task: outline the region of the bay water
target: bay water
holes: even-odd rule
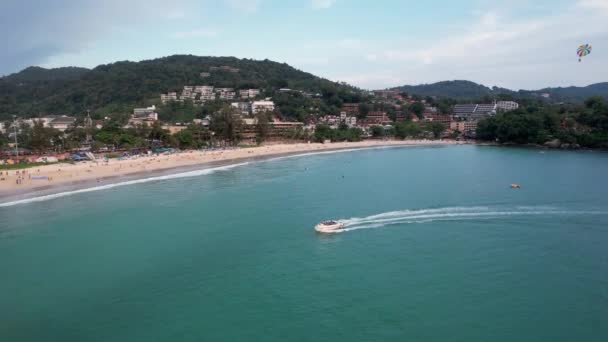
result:
[[[514,341],[608,341],[608,153],[467,146],[389,148],[291,157],[239,165],[42,200],[0,204],[0,341]],[[314,224],[327,219],[341,219],[346,226],[339,234],[321,235],[313,230]],[[521,189],[510,189],[511,182],[523,185]]]

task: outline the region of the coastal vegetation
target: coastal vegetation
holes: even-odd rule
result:
[[[477,129],[477,138],[481,140],[520,144],[544,144],[551,147],[571,147],[608,148],[608,103],[603,97],[593,97],[586,100],[584,105],[560,105],[532,106],[524,107],[514,111],[499,114],[479,121]]]
[[[327,140],[334,142],[344,142],[342,141],[355,142],[362,140],[363,131],[358,128],[350,128],[342,123],[337,129],[333,129],[327,125],[317,125],[315,132],[313,137],[315,142],[324,142]]]

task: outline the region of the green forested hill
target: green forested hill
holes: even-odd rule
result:
[[[47,69],[39,67],[28,67],[20,72],[10,75],[5,78],[5,81],[19,83],[29,83],[51,81],[64,81],[77,80],[90,70],[85,68],[75,67],[66,67],[50,69]]]
[[[266,60],[260,61],[230,57],[200,57],[188,55],[177,55],[168,57],[138,62],[119,62],[99,66],[91,70],[76,68],[45,69],[36,67],[31,67],[15,74],[0,78],[0,120],[5,119],[14,114],[21,116],[35,116],[46,113],[81,115],[89,109],[95,113],[106,113],[117,110],[129,112],[133,106],[142,106],[158,102],[160,93],[171,91],[179,91],[185,85],[212,85],[217,87],[252,88],[261,88],[271,92],[280,88],[289,88],[322,94],[329,104],[359,93],[355,88],[326,80],[296,69],[286,64]],[[201,79],[200,72],[209,72],[211,67],[226,66],[239,69],[238,73],[221,70],[211,71],[211,77]]]
[[[433,96],[460,99],[473,99],[492,94],[492,89],[482,85],[470,81],[458,80],[453,81],[444,81],[431,84],[411,85],[405,85],[394,89],[411,94],[422,96]]]

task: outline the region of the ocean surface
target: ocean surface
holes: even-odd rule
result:
[[[467,146],[390,148],[292,157],[196,172],[19,203],[0,204],[0,341],[367,341],[608,341],[608,153],[574,152]],[[315,234],[314,225],[325,219],[343,219],[347,227],[336,235]],[[508,188],[511,182],[523,185],[519,191]]]

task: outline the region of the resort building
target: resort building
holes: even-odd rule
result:
[[[76,118],[63,115],[62,116],[58,116],[48,123],[48,127],[50,127],[58,130],[63,132],[69,128],[74,127],[75,121],[76,123]]]
[[[41,122],[43,123],[43,127],[48,128],[49,128],[52,126],[50,125],[52,121],[60,117],[59,115],[46,115],[40,118],[32,119],[32,121],[36,121]]]
[[[265,100],[263,101],[254,101],[252,104],[252,110],[253,114],[256,114],[260,112],[267,111],[271,112],[275,110],[275,105],[273,101]]]
[[[497,107],[496,104],[465,104],[463,105],[455,105],[454,107],[453,114],[455,118],[463,120],[477,120],[486,117],[495,115]]]
[[[234,91],[226,91],[224,92],[220,92],[219,94],[219,98],[222,100],[232,100],[235,98],[236,94]]]
[[[516,110],[519,108],[519,104],[517,102],[511,101],[497,101],[496,104],[497,110],[504,111],[504,112]]]
[[[477,126],[477,122],[476,120],[474,121],[452,121],[449,126],[451,130],[456,130],[466,134],[474,133],[476,130]]]
[[[475,116],[480,117],[491,116],[496,114],[497,108],[496,104],[478,104],[475,112]]]
[[[359,113],[359,104],[357,103],[344,103],[342,107],[341,111],[345,112],[350,115],[357,116]]]
[[[337,128],[339,123],[341,122],[341,117],[333,115],[326,115],[320,118],[319,119],[319,123],[328,125],[333,128]]]
[[[252,99],[256,97],[260,94],[260,90],[258,89],[245,89],[239,91],[239,95],[241,99]]]
[[[288,138],[290,134],[299,129],[303,129],[304,124],[300,122],[288,122],[274,121],[270,123],[270,127],[268,137],[270,139],[275,139]]]
[[[132,126],[136,125],[140,125],[144,123],[152,123],[158,120],[158,115],[156,111],[156,107],[154,105],[146,108],[134,108],[133,114],[129,120],[128,125]]]
[[[357,117],[355,116],[347,116],[344,122],[347,126],[351,127],[355,127],[357,124]]]
[[[443,124],[447,127],[450,127],[452,121],[452,117],[449,115],[444,115],[429,113],[425,113],[424,116],[424,120],[428,122],[438,122]]]
[[[214,89],[214,87],[212,86],[200,86],[200,85],[194,87],[194,92],[200,94],[208,94],[213,93]]]
[[[179,99],[179,98],[176,92],[170,92],[166,94],[161,94],[161,101],[164,105],[165,104],[168,102],[173,101],[177,102]]]
[[[249,116],[251,113],[251,103],[247,102],[233,102],[232,104],[231,102],[231,107],[236,109],[242,116]]]
[[[212,75],[208,72],[201,72],[200,75],[201,78],[206,78],[211,76]]]
[[[205,101],[212,101],[216,99],[216,94],[214,93],[210,93],[208,94],[201,94],[200,96],[200,100]]]
[[[372,124],[387,124],[391,123],[391,119],[387,116],[386,112],[380,111],[373,111],[368,113],[366,118],[366,122]]]

